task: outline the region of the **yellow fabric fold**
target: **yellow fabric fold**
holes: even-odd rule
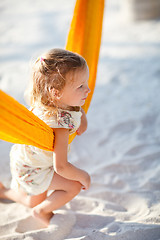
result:
[[[95,86],[98,63],[100,49],[102,30],[104,7],[105,0],[77,0],[76,3],[72,20],[70,28],[66,45],[66,49],[74,52],[79,54],[85,58],[88,64],[90,77],[89,78],[89,87],[91,91],[87,98],[83,107],[86,114],[90,105],[94,90]],[[70,143],[76,135],[76,132],[69,137]]]
[[[0,91],[0,139],[4,140],[9,142],[16,143],[31,145],[38,147],[45,150],[52,151],[53,149],[53,141],[54,139],[53,130],[41,120],[30,111],[17,101],[13,98],[8,95],[1,90]]]
[[[95,86],[97,69],[99,54],[101,38],[102,27],[104,6],[104,0],[77,0],[74,11],[73,17],[70,28],[66,45],[66,49],[77,53],[83,56],[86,60],[89,67],[90,76],[89,79],[89,87],[91,91],[83,107],[86,113],[87,113],[91,100]],[[9,96],[0,89],[0,139],[10,142],[31,145],[50,151],[53,151],[54,139],[54,135],[53,130],[26,108],[15,100],[15,99]],[[73,140],[76,134],[72,134],[69,139],[69,143]]]

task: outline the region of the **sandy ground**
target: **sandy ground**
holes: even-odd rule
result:
[[[93,240],[160,240],[160,234],[160,103],[160,20],[151,21],[131,22],[126,21],[125,16],[119,13],[120,2],[110,0],[106,6],[105,11],[103,34],[99,65],[97,77],[97,82],[93,98],[88,114],[88,131],[82,136],[75,139],[72,145],[72,150],[69,157],[71,162],[89,172],[92,178],[92,184],[90,190],[82,192],[73,200],[61,209],[57,211],[48,229],[44,229],[30,217],[30,210],[19,204],[6,201],[0,201],[0,239],[7,240],[19,239],[32,240],[64,240],[78,240],[82,239]],[[29,77],[30,63],[43,51],[56,47],[64,47],[71,19],[75,1],[71,0],[48,1],[36,0],[32,1],[6,0],[0,2],[0,88],[24,104],[23,95]],[[9,165],[9,151],[12,144],[0,141],[0,178],[8,187],[11,179]]]

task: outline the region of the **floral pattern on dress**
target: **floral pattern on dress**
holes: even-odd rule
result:
[[[43,169],[39,167],[35,168],[33,168],[25,164],[23,164],[23,169],[22,167],[19,171],[17,167],[16,170],[18,174],[18,176],[20,179],[23,178],[23,180],[26,184],[30,185],[28,184],[39,185],[34,181],[35,175],[39,174],[39,172]],[[49,168],[52,172],[53,168],[53,166],[49,167]]]
[[[54,159],[53,152],[49,152],[38,148],[33,146],[20,144],[13,145],[10,153],[11,163],[11,171],[12,175],[11,188],[17,191],[20,187],[29,194],[33,195],[37,195],[47,190],[50,184],[54,174],[53,157]],[[81,111],[73,111],[58,109],[49,112],[44,109],[40,107],[33,110],[33,113],[43,121],[49,126],[54,129],[55,128],[65,128],[69,130],[69,134],[73,133],[77,130],[80,125],[82,115]]]
[[[69,112],[63,111],[62,111],[58,113],[58,117],[57,122],[58,120],[58,125],[64,127],[64,126],[70,129],[74,129],[75,127],[74,123],[73,122],[72,116]]]

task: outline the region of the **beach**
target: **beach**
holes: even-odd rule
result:
[[[96,85],[91,104],[87,114],[88,122],[88,130],[81,136],[76,136],[73,142],[68,156],[70,162],[87,171],[91,176],[92,183],[89,190],[81,192],[77,197],[56,212],[48,228],[43,228],[30,216],[31,210],[17,203],[5,200],[0,200],[0,239],[7,240],[85,240],[160,240],[160,93],[160,20],[132,21],[127,21],[120,10],[120,1],[109,1],[105,5],[102,39],[99,60]],[[64,48],[75,4],[74,0],[45,1],[39,0],[31,1],[7,0],[0,3],[0,84],[0,88],[24,105],[28,107],[24,99],[24,94],[30,75],[31,64],[42,53],[54,47]],[[9,163],[9,154],[12,143],[0,141],[0,180],[9,188],[11,178]]]

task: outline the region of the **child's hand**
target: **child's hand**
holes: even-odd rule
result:
[[[84,171],[84,178],[81,182],[83,191],[84,190],[88,190],[90,186],[91,182],[91,179],[88,173]]]
[[[87,120],[86,115],[83,109],[80,111],[82,111],[81,124],[79,128],[78,128],[76,132],[77,132],[77,135],[81,135],[82,133],[86,131],[87,127]]]

